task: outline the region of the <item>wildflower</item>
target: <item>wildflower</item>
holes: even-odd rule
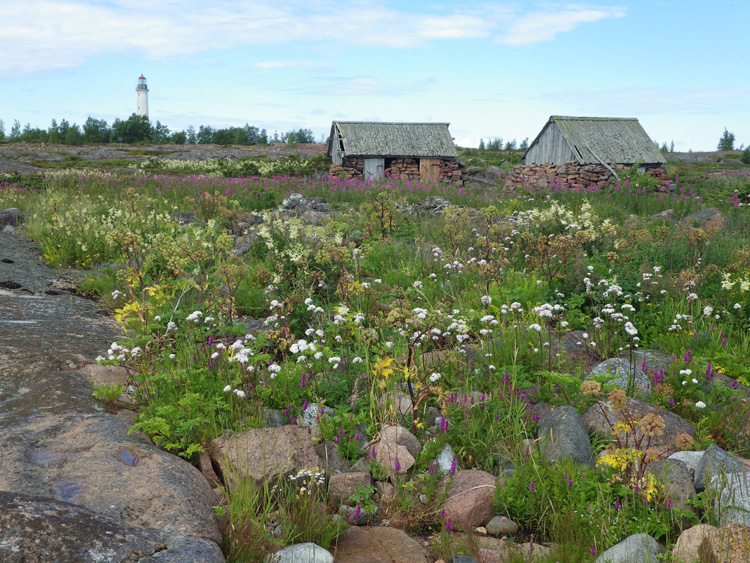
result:
[[[118,299],[120,295],[120,291],[118,290],[114,290],[111,295],[113,300],[117,300]]]
[[[703,310],[703,315],[706,316],[710,316],[713,311],[713,308],[709,306],[706,306]]]
[[[492,303],[492,299],[490,296],[486,295],[485,295],[481,297],[481,302],[486,306]]]
[[[394,469],[396,473],[400,472],[401,468],[400,462],[399,462],[397,458],[394,463]]]
[[[430,376],[430,378],[429,378],[432,383],[436,383],[441,377],[441,374],[436,372],[433,372]]]
[[[542,327],[538,324],[532,324],[527,328],[530,330],[535,330],[539,332],[543,331],[542,330]]]
[[[614,412],[627,408],[627,398],[625,393],[626,392],[619,388],[616,388],[609,392],[609,401],[613,408]]]
[[[451,475],[455,475],[457,471],[457,458],[453,456],[450,467],[449,472]]]
[[[245,392],[241,390],[237,389],[235,389],[234,392],[239,398],[244,398],[245,396]]]
[[[671,498],[668,498],[666,502],[666,508],[670,510],[674,507],[674,503]]]
[[[173,353],[172,353],[170,354],[169,355],[169,359],[175,359],[176,357],[177,356]]]
[[[449,532],[453,530],[453,525],[451,520],[447,520],[445,523],[445,530]]]
[[[535,481],[531,480],[533,481],[530,481],[530,492],[534,493],[535,491]]]
[[[706,407],[706,405],[705,403],[701,401],[697,401],[695,404],[696,407],[700,409],[702,409]]]
[[[624,329],[629,335],[634,336],[639,332],[637,330],[631,322],[626,322],[624,326]]]
[[[231,385],[228,385],[224,387],[223,391],[226,392],[230,392],[232,389]]]
[[[685,450],[691,448],[694,441],[693,437],[686,433],[682,433],[676,437],[675,442],[676,447],[681,450]]]
[[[581,385],[581,390],[584,395],[589,396],[593,396],[598,394],[601,390],[601,385],[599,382],[592,380],[586,380]]]

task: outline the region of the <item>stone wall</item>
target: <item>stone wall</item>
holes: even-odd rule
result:
[[[542,164],[524,165],[516,167],[506,181],[506,185],[514,186],[531,185],[546,185],[552,183],[564,185],[587,187],[593,185],[600,185],[614,181],[612,174],[602,165],[582,165],[572,162],[567,162],[562,165]],[[659,180],[661,185],[666,185],[669,178],[664,167],[648,167],[645,172]],[[609,166],[617,173],[627,170],[629,166],[622,164],[613,164]]]
[[[410,180],[420,180],[420,164],[418,158],[395,158],[386,160],[386,166],[384,173],[387,178]],[[329,170],[329,174],[346,178],[363,179],[364,163],[364,157],[344,157],[342,164],[333,163]],[[465,166],[457,160],[440,160],[440,168],[439,173],[441,181],[445,181],[457,185],[463,185],[464,181],[468,179],[468,175]]]

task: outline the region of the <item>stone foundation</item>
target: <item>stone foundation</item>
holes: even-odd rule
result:
[[[572,162],[567,162],[562,165],[542,164],[524,165],[516,167],[506,181],[506,185],[517,187],[524,185],[547,185],[551,183],[576,187],[588,187],[594,185],[600,185],[616,181],[610,171],[600,165],[582,165]],[[666,185],[669,178],[664,167],[646,167],[646,173],[659,180],[661,185]],[[610,166],[616,173],[627,170],[630,166],[622,164],[611,164]]]

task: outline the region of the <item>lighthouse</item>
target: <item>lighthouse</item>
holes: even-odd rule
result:
[[[138,80],[138,83],[136,87],[137,97],[137,112],[136,112],[138,116],[144,116],[148,118],[149,113],[148,110],[148,90],[145,77],[141,75]]]

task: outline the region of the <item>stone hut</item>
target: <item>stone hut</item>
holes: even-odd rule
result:
[[[516,168],[510,178],[510,183],[515,184],[555,183],[586,186],[618,180],[618,172],[635,166],[663,182],[669,180],[664,167],[666,160],[636,118],[607,118],[552,116],[524,154],[524,164]]]
[[[449,123],[402,123],[333,121],[332,125],[328,152],[332,159],[330,173],[348,178],[361,178],[365,180],[374,180],[386,177],[401,179],[417,179],[426,183],[433,183],[439,180],[461,185],[467,178],[466,169],[458,160],[456,148],[448,128]]]

